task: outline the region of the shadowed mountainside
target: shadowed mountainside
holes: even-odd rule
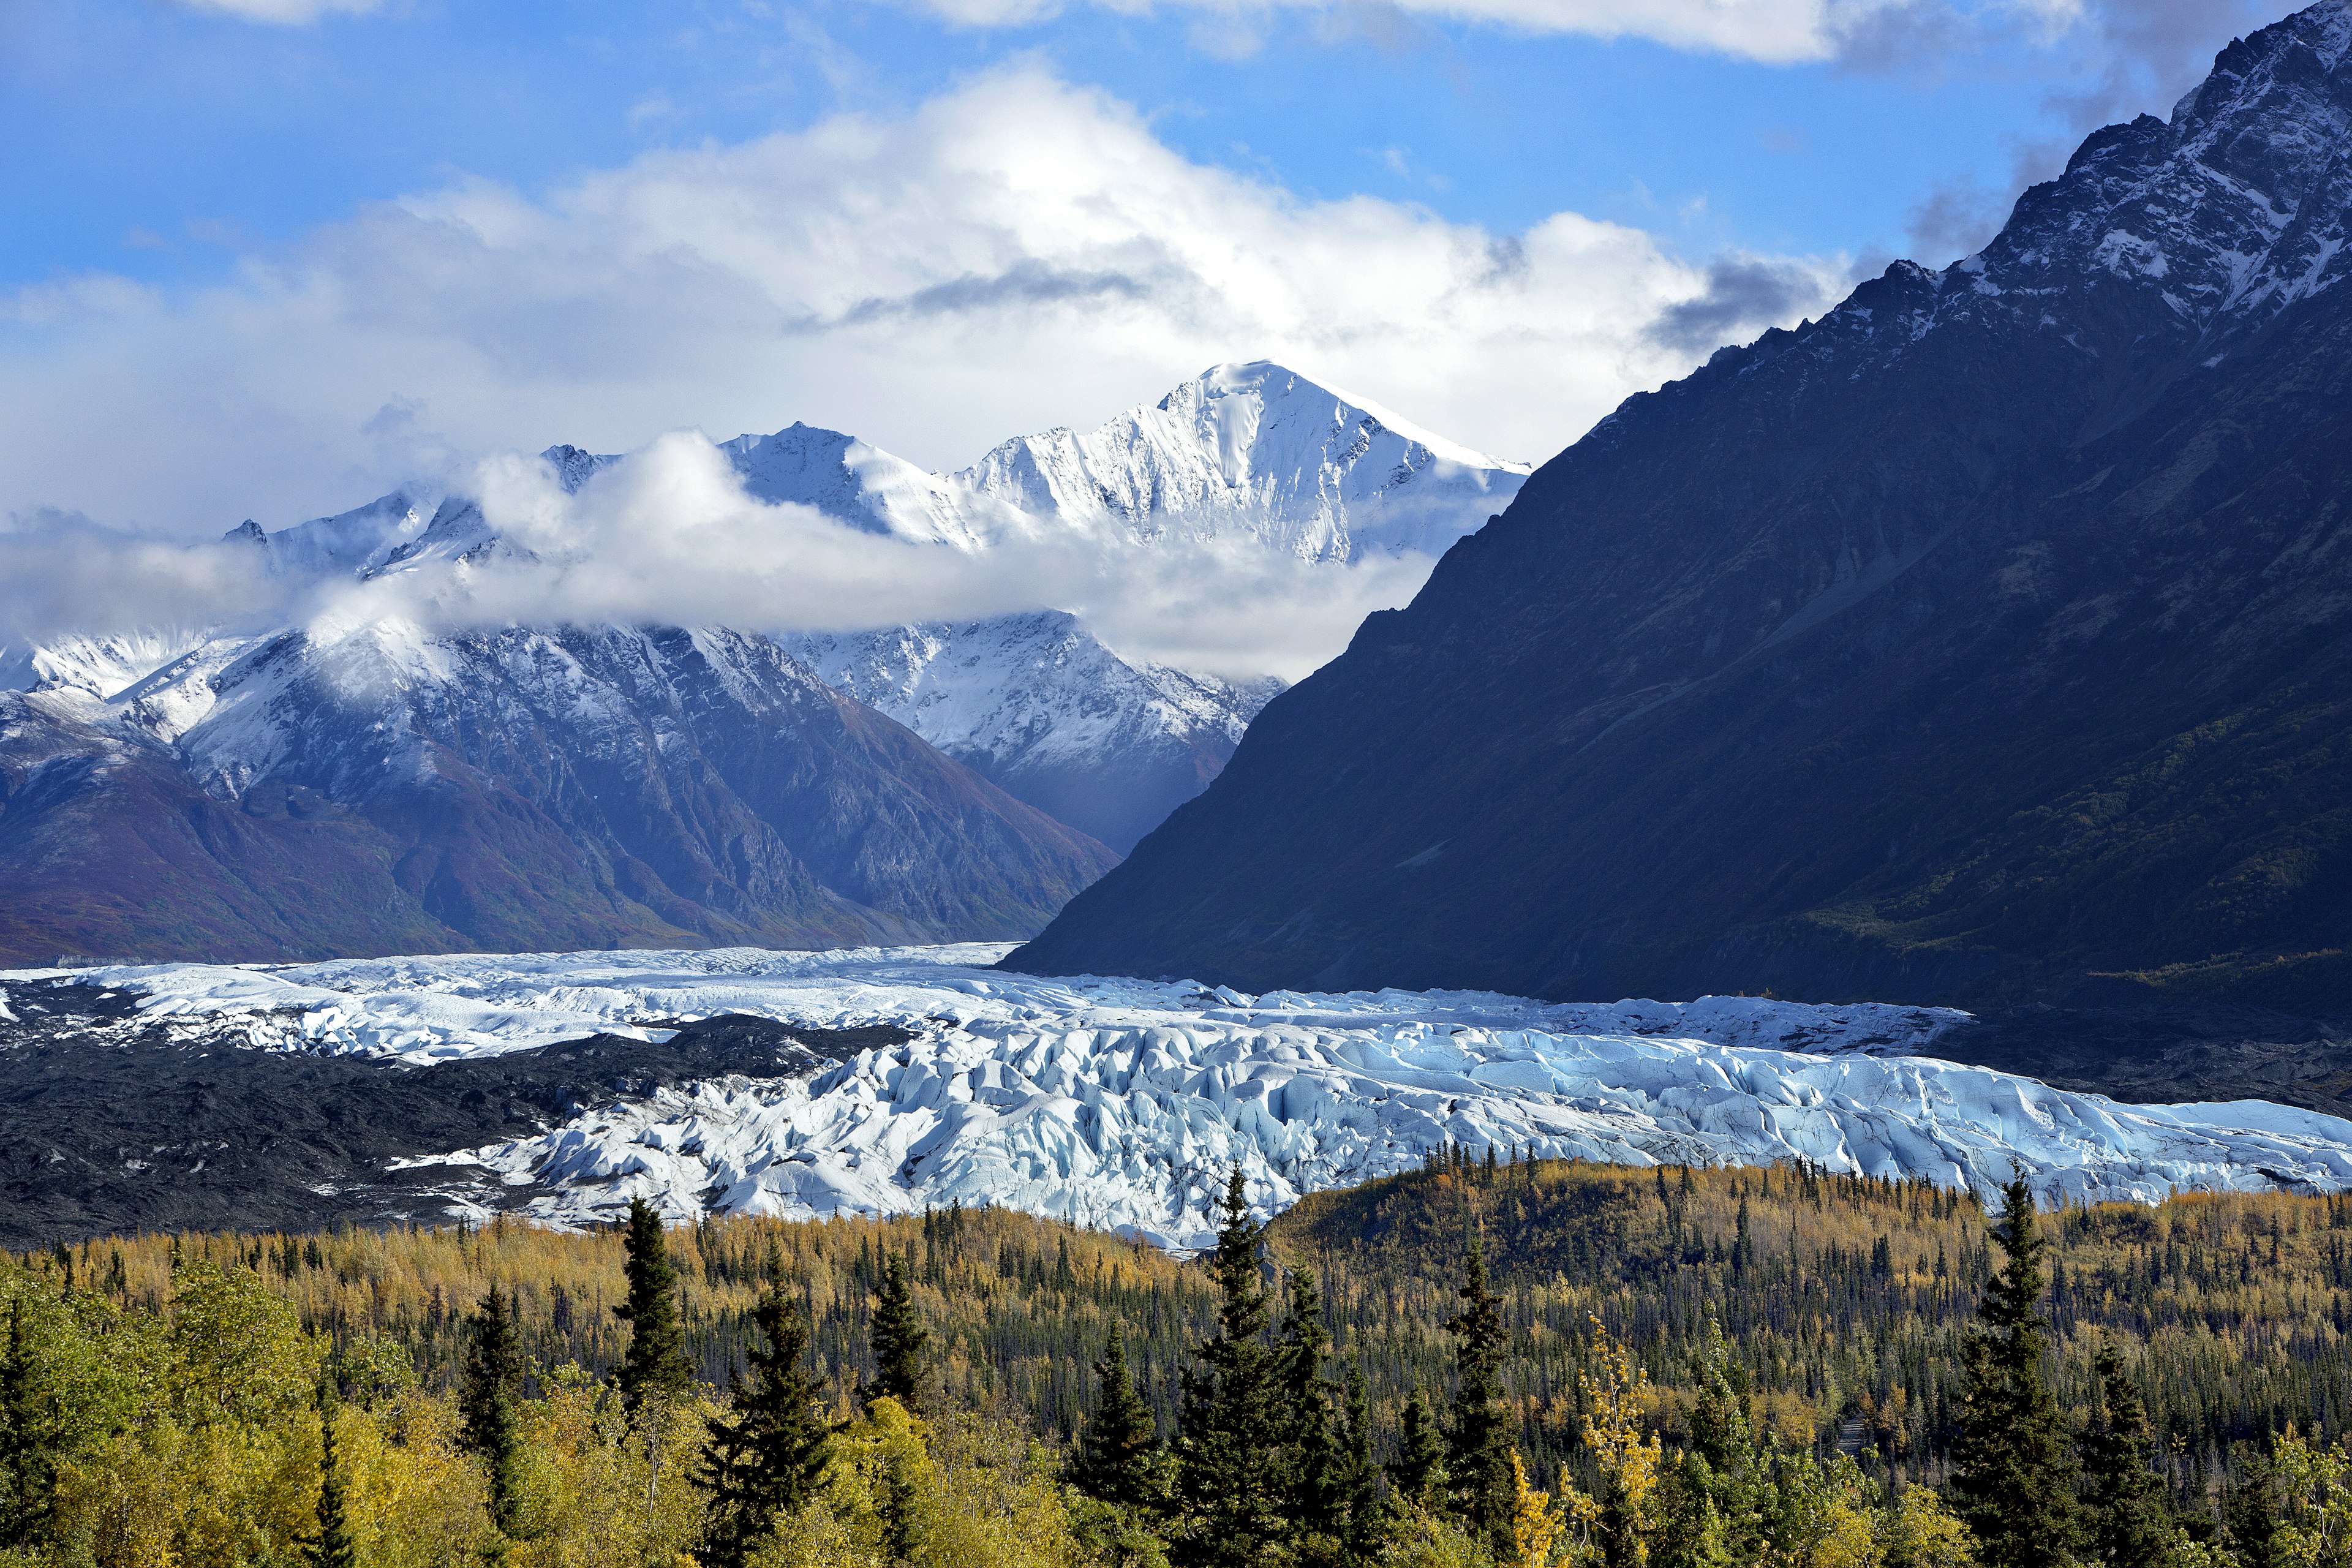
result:
[[[2321,1015],[2352,1004],[2352,554],[2341,498],[2352,492],[2352,16],[2331,0],[2230,47],[2168,122],[2148,117],[2092,135],[2059,180],[2029,191],[1993,245],[1941,273],[1900,262],[1822,320],[1719,354],[1693,377],[1630,402],[1533,477],[1503,518],[1454,547],[1411,607],[1370,617],[1343,657],[1268,706],[1222,776],[1007,963],[1031,972],[1180,973],[1244,987],[1471,986],[1583,1000],[1740,991],[1992,1005],[2210,998]]]

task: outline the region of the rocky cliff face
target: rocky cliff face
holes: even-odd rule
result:
[[[1501,520],[1454,548],[1412,607],[1369,620],[1347,655],[1270,705],[1219,781],[1012,962],[1032,970],[1187,973],[1244,985],[1480,985],[1565,998],[1751,990],[1971,1002],[2203,995],[2326,1012],[2352,1007],[2352,293],[2343,287],[2352,203],[2352,15],[2330,0],[2224,50],[2210,78],[2173,110],[2091,136],[2060,179],[2028,192],[1996,242],[1944,272],[1898,263],[1819,321],[1720,354],[1693,377],[1630,402],[1530,479]]]

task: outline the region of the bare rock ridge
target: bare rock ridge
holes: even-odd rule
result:
[[[1181,973],[1243,987],[1475,986],[1564,999],[1746,992],[1966,1004],[2223,1002],[2315,1016],[2352,1012],[2352,12],[2330,0],[2231,45],[2173,111],[2094,133],[2058,179],[2028,191],[1992,244],[1942,271],[1898,262],[1819,321],[1722,353],[1689,378],[1629,402],[1529,479],[1503,517],[1454,547],[1408,609],[1371,616],[1343,657],[1270,703],[1220,777],[1007,963],[1036,973]]]

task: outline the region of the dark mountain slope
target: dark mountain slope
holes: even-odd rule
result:
[[[2323,1013],[2352,1005],[2352,312],[2342,246],[2352,205],[2352,22],[2333,0],[2227,49],[2169,124],[2148,118],[2092,136],[2058,182],[2033,189],[1988,250],[1941,274],[1898,263],[1822,321],[1722,354],[1689,379],[1629,403],[1533,478],[1504,517],[1454,548],[1410,608],[1371,617],[1344,657],[1267,708],[1221,778],[1010,962],[1027,970],[1183,973],[1246,986],[1477,985],[1564,997],[1744,990],[1965,1003],[2205,995]]]
[[[1117,859],[1099,844],[1012,798],[891,721],[835,692],[764,638],[719,631],[577,628],[423,637],[388,622],[341,637],[291,631],[205,656],[221,661],[106,696],[62,685],[0,699],[0,963],[47,962],[58,954],[261,960],[391,952],[1005,939],[1034,932],[1069,895]]]

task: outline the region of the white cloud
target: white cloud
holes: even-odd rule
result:
[[[698,431],[662,437],[570,495],[542,459],[508,453],[476,460],[457,476],[495,531],[522,552],[469,564],[436,558],[363,580],[268,577],[253,547],[233,540],[184,544],[104,529],[75,516],[45,512],[0,529],[0,652],[68,633],[101,636],[175,625],[237,633],[297,623],[331,630],[390,620],[441,630],[517,624],[594,623],[719,625],[769,630],[854,630],[906,620],[963,620],[1047,605],[1076,611],[1100,637],[1129,656],[1235,676],[1301,678],[1339,651],[1368,612],[1406,603],[1435,563],[1412,554],[1343,566],[1313,563],[1247,542],[1151,544],[1078,531],[1009,540],[978,553],[853,529],[804,506],[770,504],[747,496],[732,466]]]
[[[1009,539],[976,553],[851,529],[803,506],[768,504],[745,495],[734,469],[699,432],[668,434],[567,496],[544,463],[513,457],[485,460],[469,478],[492,529],[540,557],[469,574],[463,594],[447,594],[438,574],[379,579],[362,592],[407,594],[402,615],[467,624],[665,620],[775,629],[855,630],[899,621],[970,619],[1045,605],[1076,611],[1098,635],[1128,655],[1229,674],[1302,677],[1339,651],[1368,612],[1406,603],[1435,563],[1426,556],[1384,557],[1345,567],[1307,563],[1247,541],[1138,543],[1110,535],[1071,533]]]
[[[1639,37],[1675,47],[1780,63],[1825,58],[1836,52],[1842,19],[1855,11],[1874,8],[1883,0],[1381,0],[1404,14],[1496,26],[1528,33],[1576,34],[1603,38]],[[1048,18],[1066,9],[1063,0],[908,0],[920,8],[957,25],[989,27],[1024,26]],[[1194,9],[1250,33],[1252,19],[1284,8],[1336,16],[1365,6],[1365,0],[1164,0],[1169,5]],[[1155,0],[1095,0],[1107,8],[1129,15],[1155,10]]]
[[[176,0],[184,8],[202,13],[226,16],[251,22],[291,26],[308,25],[330,14],[362,15],[380,9],[383,0]]]
[[[1718,270],[1677,260],[1643,232],[1562,212],[1515,237],[1444,220],[1421,206],[1360,196],[1316,202],[1171,151],[1131,107],[1030,68],[983,76],[898,120],[846,117],[745,144],[651,155],[537,198],[490,183],[466,183],[369,209],[280,256],[249,256],[231,281],[183,298],[93,278],[0,298],[0,513],[65,506],[116,524],[203,534],[254,515],[269,527],[356,503],[453,456],[570,442],[615,451],[684,425],[723,437],[801,420],[842,428],[934,468],[959,467],[1009,435],[1097,421],[1221,360],[1272,357],[1361,393],[1439,432],[1505,457],[1548,457],[1622,399],[1704,357],[1694,320],[1729,338],[1818,307],[1833,269],[1798,263],[1786,288],[1727,303]]]

